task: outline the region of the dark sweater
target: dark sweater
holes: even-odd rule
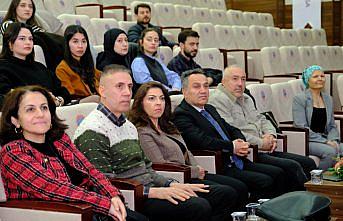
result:
[[[143,25],[138,23],[138,24],[131,26],[128,31],[128,38],[129,42],[139,43],[138,42],[139,40],[142,32],[145,28]],[[169,46],[167,47],[173,48],[174,44],[175,45],[177,44],[173,42],[170,42],[163,36],[161,32],[160,27],[156,26],[155,26],[149,23],[148,26],[148,28],[155,28],[157,31],[159,35],[160,42],[160,46]]]
[[[36,62],[31,63],[14,57],[7,59],[0,59],[0,106],[2,106],[3,100],[6,93],[13,89],[17,87],[29,85],[38,85],[42,86],[46,88],[56,96],[62,96],[67,104],[70,100],[70,96],[68,92],[65,88],[61,87],[61,83],[55,74],[50,72],[42,63]]]

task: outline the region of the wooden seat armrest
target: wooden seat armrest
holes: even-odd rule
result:
[[[282,148],[282,152],[287,152],[287,135],[281,134],[277,134],[277,139],[281,139],[282,141],[283,147]]]
[[[32,200],[8,200],[8,201],[0,203],[0,207],[13,208],[24,209],[37,210],[50,211],[57,212],[70,213],[81,214],[82,218],[83,221],[92,221],[93,212],[92,211],[92,207],[88,204],[82,203],[60,202],[54,201]]]
[[[218,150],[191,150],[191,151],[194,156],[214,156],[215,158],[216,173],[218,174],[222,174],[223,172],[223,164],[222,155],[222,151]]]
[[[143,202],[144,198],[143,193],[143,185],[139,182],[135,180],[131,179],[121,178],[114,178],[108,177],[108,178],[113,185],[117,188],[123,190],[130,190],[134,191],[134,198],[135,210],[140,211],[142,210],[143,206]]]
[[[153,169],[159,171],[179,172],[183,172],[184,174],[184,182],[186,183],[190,182],[191,176],[191,170],[189,166],[177,164],[171,163],[153,163],[152,166]]]
[[[249,147],[253,153],[253,162],[257,162],[258,160],[258,145],[254,145],[250,144]]]

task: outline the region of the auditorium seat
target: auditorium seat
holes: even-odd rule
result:
[[[313,46],[314,53],[316,58],[317,65],[320,65],[324,70],[325,71],[330,70],[331,68],[330,54],[328,46]]]
[[[135,22],[137,21],[118,21],[119,28],[126,32],[127,34],[129,29],[129,28],[137,23]]]
[[[269,42],[269,46],[273,46],[278,47],[282,46],[282,42],[281,29],[277,27],[267,27],[268,36]]]
[[[300,56],[299,52],[298,47],[294,46],[283,46],[279,48],[282,63],[283,67],[283,71],[287,74],[300,74],[304,70],[304,66],[301,62]]]
[[[201,48],[203,49],[199,49],[199,56],[198,54],[195,60],[202,68],[209,68],[221,70],[223,71],[224,69],[223,58],[219,50],[220,49],[214,48]]]
[[[46,9],[56,17],[62,14],[75,14],[74,4],[72,0],[58,0],[60,1],[52,0],[44,0],[44,5]]]
[[[193,12],[193,8],[189,5],[181,5],[177,4],[173,6],[175,7],[175,16],[177,19],[177,25],[181,27],[188,28],[192,27],[192,26],[194,22]]]
[[[210,9],[210,16],[211,14],[210,22],[214,24],[215,25],[227,25],[229,24],[227,16],[226,11],[217,9]]]
[[[217,9],[227,11],[226,3],[225,0],[211,0],[213,9]]]
[[[192,25],[192,30],[197,31],[200,37],[199,40],[199,48],[213,48],[217,47],[215,40],[215,29],[212,23],[201,23],[197,22]]]
[[[327,45],[326,33],[324,29],[312,29],[313,41],[314,45]]]
[[[309,46],[299,46],[298,48],[301,61],[302,62],[304,66],[303,67],[305,68],[317,63],[316,57],[314,52],[313,47]]]
[[[193,0],[193,3],[195,7],[204,8],[210,9],[213,8],[212,2],[209,0]]]
[[[270,46],[270,41],[268,37],[268,33],[266,28],[265,26],[255,25],[250,25],[249,28],[252,39],[254,44],[254,48],[259,49],[263,48],[264,47]]]
[[[195,21],[198,22],[207,22],[211,21],[211,17],[210,12],[208,8],[203,8],[193,7],[193,16]]]
[[[230,9],[227,12],[228,22],[229,20],[229,25],[246,25],[244,20],[242,11],[238,10],[234,10]]]
[[[300,42],[298,36],[296,32],[296,30],[292,29],[281,29],[282,43],[282,45],[287,46],[300,46]]]
[[[288,122],[293,121],[292,112],[292,106],[294,94],[293,90],[291,86],[288,82],[279,82],[281,83],[277,83],[271,84],[271,86],[273,97],[273,103],[272,110],[275,117],[278,122]]]
[[[43,50],[39,45],[34,45],[34,51],[35,57],[35,61],[42,63],[45,67],[46,65],[46,63]]]
[[[338,95],[339,99],[341,105],[339,106],[341,107],[340,110],[343,111],[343,75],[339,75],[341,76],[338,76],[336,82],[338,91]]]
[[[166,3],[155,3],[154,5],[154,9],[157,23],[155,25],[161,26],[162,27],[173,26],[177,26],[177,18],[175,13],[175,9],[173,5],[174,4]]]
[[[260,25],[260,20],[259,15],[255,12],[250,12],[247,11],[243,12],[243,17],[245,21],[245,24],[249,26],[250,25]]]
[[[273,15],[270,13],[258,13],[260,20],[260,24],[268,27],[274,27],[274,22]]]
[[[314,45],[313,41],[313,37],[312,30],[310,29],[297,29],[296,31],[298,35],[298,37],[300,41],[300,45],[303,46],[312,46]]]
[[[158,58],[166,65],[168,65],[169,61],[173,58],[173,53],[171,48],[167,46],[159,46],[157,52],[157,56],[156,54],[157,58]]]
[[[343,70],[343,52],[340,46],[328,46],[329,48],[329,54],[331,66],[330,70],[334,70],[335,71],[339,70]]]
[[[303,93],[305,90],[306,89],[304,84],[302,80],[303,79],[296,79],[288,81],[292,88],[293,92],[295,95],[298,94]]]
[[[104,35],[105,32],[113,28],[119,28],[119,25],[116,19],[112,18],[91,18],[90,20],[93,33],[93,34],[95,37],[95,42],[92,42],[93,45],[103,45]]]

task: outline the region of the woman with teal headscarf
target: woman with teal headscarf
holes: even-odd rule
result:
[[[331,167],[336,163],[335,158],[341,154],[343,150],[343,146],[340,142],[340,136],[334,120],[333,107],[333,102],[331,96],[327,94],[323,91],[325,84],[325,75],[321,67],[316,64],[305,69],[302,75],[302,80],[306,88],[305,92],[294,96],[292,109],[294,125],[297,127],[305,128],[309,129],[309,154],[316,156],[320,159],[318,168],[325,170]]]

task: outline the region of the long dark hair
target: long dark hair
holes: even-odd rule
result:
[[[85,29],[78,25],[71,25],[66,28],[66,29],[64,33],[65,49],[64,54],[64,59],[71,69],[78,74],[81,78],[89,87],[92,92],[92,93],[96,93],[95,84],[95,73],[94,64],[91,53],[89,39],[87,33]],[[84,54],[81,58],[80,61],[78,61],[72,57],[71,51],[69,46],[69,42],[76,33],[78,33],[83,34],[87,42],[87,46],[86,50]]]
[[[13,44],[16,40],[18,36],[21,29],[24,28],[29,30],[33,37],[33,33],[29,25],[23,23],[17,22],[13,22],[15,23],[11,23],[5,31],[3,37],[3,45],[2,50],[0,56],[0,58],[8,59],[13,56],[13,53],[10,48],[10,43]],[[34,61],[34,48],[32,48],[32,50],[30,54],[26,56],[26,61],[33,63]]]
[[[134,102],[130,111],[129,110],[128,118],[137,128],[142,127],[149,125],[159,134],[159,132],[150,119],[147,114],[144,110],[143,105],[143,100],[146,95],[151,88],[157,88],[161,89],[165,99],[165,109],[162,115],[159,119],[158,123],[161,130],[167,134],[180,134],[176,127],[171,121],[171,115],[172,117],[171,108],[171,101],[167,91],[161,83],[151,81],[140,86],[136,93],[134,97]]]
[[[17,18],[16,10],[19,5],[21,0],[12,0],[12,1],[7,11],[7,13],[4,18],[3,21],[4,22],[8,20],[12,20],[18,23]],[[29,18],[26,22],[26,24],[31,25],[29,26],[36,25],[36,26],[38,25],[35,19],[35,16],[36,8],[34,3],[33,0],[31,0],[32,6],[33,6],[33,10],[31,18]]]
[[[19,87],[9,92],[5,97],[4,101],[1,112],[2,111],[0,127],[0,145],[8,144],[6,143],[23,138],[23,133],[15,133],[15,127],[11,121],[11,117],[14,117],[18,119],[18,114],[19,106],[25,94],[29,92],[38,92],[42,94],[47,99],[48,103],[49,110],[51,115],[51,122],[52,126],[50,130],[46,134],[47,140],[54,141],[60,139],[68,125],[63,124],[61,120],[57,117],[56,112],[56,105],[53,99],[48,91],[44,87],[33,85],[35,86],[29,86]]]

